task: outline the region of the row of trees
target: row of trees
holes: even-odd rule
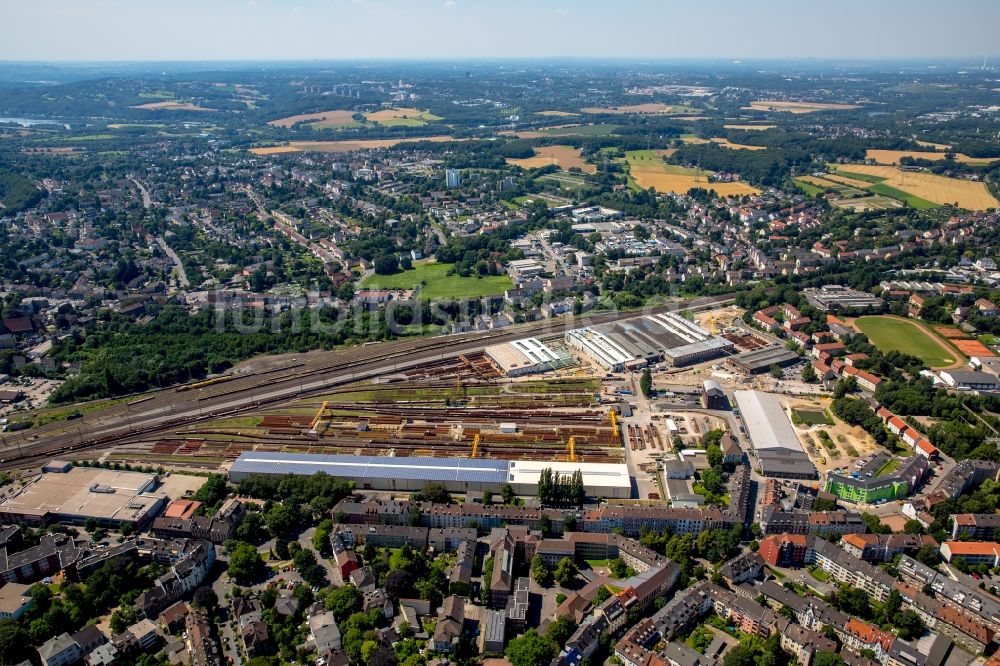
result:
[[[553,472],[552,468],[542,468],[539,478],[537,490],[540,502],[544,505],[572,505],[581,506],[586,498],[586,493],[581,470],[577,470],[568,475],[563,475]]]

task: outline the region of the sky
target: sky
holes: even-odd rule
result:
[[[968,57],[979,62],[987,53],[1000,53],[1000,2],[993,0],[841,0],[832,3],[807,0],[342,0],[7,0],[2,13],[7,28],[0,43],[0,61],[285,60],[454,59],[554,57],[608,57],[654,59],[703,58],[800,58],[867,59]]]

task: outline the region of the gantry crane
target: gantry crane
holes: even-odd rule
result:
[[[613,436],[618,439],[619,436],[619,432],[617,420],[617,412],[612,408],[609,412],[609,416],[613,431]]]
[[[470,458],[476,458],[478,453],[478,448],[480,441],[480,435],[478,432],[474,437],[471,450]]]
[[[576,462],[575,445],[575,437],[571,436],[567,442],[567,449],[569,453],[569,462]]]
[[[323,403],[310,425],[309,434],[317,434],[317,428],[319,425],[330,404],[329,401],[324,401]]]

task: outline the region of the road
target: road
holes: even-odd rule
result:
[[[317,353],[314,358],[291,367],[226,379],[223,383],[187,390],[173,388],[152,392],[134,400],[93,412],[71,421],[55,421],[41,427],[4,435],[0,440],[0,469],[33,465],[55,456],[132,441],[194,422],[234,414],[266,404],[319,393],[334,386],[417,367],[431,362],[482,351],[487,346],[533,336],[558,336],[568,329],[638,316],[640,312],[590,312],[580,317],[543,320],[490,331],[405,339]],[[733,296],[728,295],[677,302],[649,309],[646,313],[713,308],[733,301]]]
[[[153,205],[147,188],[139,180],[132,176],[127,177],[137,188],[140,192],[144,208],[148,210]]]
[[[160,247],[168,256],[174,264],[177,273],[179,285],[181,289],[188,289],[190,285],[185,269],[179,257],[175,252],[162,237],[157,237],[156,240]]]

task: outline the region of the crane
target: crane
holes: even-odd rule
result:
[[[576,462],[575,445],[575,437],[571,435],[567,442],[567,449],[569,453],[569,462]]]
[[[323,401],[322,405],[316,415],[312,421],[310,425],[309,434],[317,434],[317,428],[329,406],[329,401]]]
[[[609,416],[613,431],[613,436],[618,439],[619,436],[619,432],[617,420],[617,412],[612,408],[609,412]]]
[[[480,444],[480,435],[478,432],[474,437],[471,450],[470,458],[475,458],[477,457],[479,442]]]

